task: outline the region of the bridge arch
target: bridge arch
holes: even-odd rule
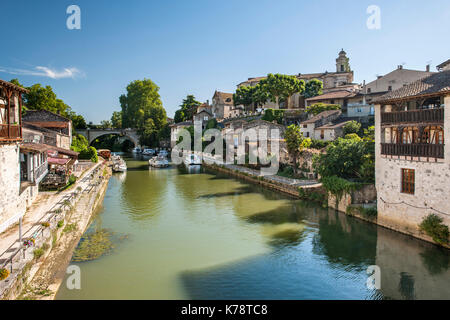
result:
[[[88,141],[89,145],[91,145],[93,141],[102,136],[106,135],[110,135],[112,134],[126,137],[128,139],[133,142],[136,147],[140,147],[139,141],[139,137],[136,130],[130,129],[76,129],[76,133],[84,136]]]

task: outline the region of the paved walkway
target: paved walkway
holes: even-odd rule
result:
[[[67,190],[60,192],[45,192],[39,193],[34,203],[27,210],[23,218],[22,227],[22,233],[23,237],[30,236],[33,227],[39,226],[41,222],[43,222],[46,215],[58,205],[63,205],[68,199],[70,202],[70,197],[79,186],[83,190],[90,187],[90,177],[95,169],[103,164],[99,162],[86,171],[78,180],[76,184]],[[3,260],[8,258],[9,254],[15,251],[20,247],[19,238],[19,225],[17,224],[0,234],[0,267],[3,263]]]

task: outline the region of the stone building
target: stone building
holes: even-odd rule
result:
[[[169,126],[171,130],[171,134],[170,145],[172,149],[177,143],[179,134],[182,129],[185,129],[191,126],[193,126],[193,122],[191,121],[184,121],[186,122],[181,122],[172,124]]]
[[[342,112],[339,110],[329,110],[320,113],[307,120],[300,123],[300,130],[304,137],[319,140],[325,140],[320,138],[320,134],[317,138],[316,136],[316,128],[322,127],[326,125],[330,124],[335,121],[341,116]]]
[[[221,92],[216,90],[213,96],[212,101],[212,113],[215,118],[219,120],[229,118],[236,113],[234,109],[235,109],[233,101],[233,94],[229,93]]]
[[[37,193],[37,187],[21,190],[20,168],[20,153],[19,144],[22,139],[22,96],[27,90],[6,81],[0,80],[0,232],[2,232],[7,228],[18,221],[24,215],[27,206]]]
[[[450,103],[450,70],[436,73],[390,92],[375,100],[375,130],[376,182],[378,201],[378,223],[384,226],[423,238],[418,226],[426,215],[433,213],[443,218],[445,224],[450,226],[450,206],[447,198],[450,193],[450,144],[444,142],[450,140]]]
[[[336,60],[336,72],[329,72],[327,71],[320,73],[301,74],[301,73],[295,75],[298,79],[307,82],[313,79],[317,79],[323,81],[323,92],[326,93],[338,90],[348,90],[353,91],[359,88],[359,85],[353,83],[354,74],[350,67],[349,59],[345,51],[341,50],[337,59]],[[289,105],[283,103],[279,104],[281,109],[305,109],[305,100],[303,96],[299,94],[294,94],[288,101]],[[248,86],[255,86],[262,80],[267,77],[253,77],[255,78],[250,78],[246,81],[239,83],[237,87]],[[278,109],[278,105],[274,102],[268,101],[262,108],[264,109],[269,108]]]
[[[57,139],[56,146],[62,148],[66,149],[70,149],[72,142],[72,121],[69,119],[58,114],[56,114],[46,110],[29,110],[23,115],[23,120],[24,124],[27,124],[56,132],[55,137]]]

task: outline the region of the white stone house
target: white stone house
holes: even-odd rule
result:
[[[193,122],[191,121],[184,121],[186,122],[181,122],[172,124],[170,125],[171,131],[171,136],[170,143],[172,149],[177,143],[180,131],[183,129],[185,129],[191,126],[193,126]]]
[[[441,217],[446,225],[450,225],[450,205],[448,199],[450,192],[450,143],[446,143],[450,138],[450,70],[436,73],[387,94],[375,100],[375,129],[376,185],[378,201],[378,223],[384,226],[416,236],[422,237],[418,227],[424,217],[432,213]]]
[[[314,139],[318,140],[327,141],[333,141],[340,137],[344,137],[344,128],[346,124],[351,121],[344,121],[346,122],[342,122],[334,124],[327,124],[323,126],[314,129]]]
[[[331,123],[339,118],[342,112],[339,110],[329,110],[320,113],[307,120],[300,123],[300,130],[304,137],[314,139],[321,139],[316,137],[315,129]]]

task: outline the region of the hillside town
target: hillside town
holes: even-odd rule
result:
[[[150,167],[169,167],[170,151],[176,148],[183,130],[193,133],[194,124],[201,124],[201,130],[218,129],[225,136],[231,134],[235,148],[243,147],[248,158],[251,144],[259,148],[259,143],[242,135],[249,128],[267,130],[270,156],[275,156],[280,166],[276,175],[262,177],[258,171],[266,165],[259,162],[202,164],[207,168],[301,199],[442,247],[449,248],[450,207],[446,198],[450,191],[450,145],[444,144],[449,138],[450,116],[444,111],[450,107],[450,60],[440,63],[433,72],[428,64],[421,70],[406,69],[401,65],[387,74],[359,83],[354,82],[356,70],[352,70],[350,55],[342,49],[335,60],[335,70],[306,74],[294,72],[290,75],[273,74],[252,77],[237,83],[235,92],[214,91],[211,101],[198,102],[192,94],[186,97],[173,119],[161,112],[161,131],[149,130],[150,125],[144,118],[142,127],[133,128],[123,110],[114,114],[110,122],[96,126],[92,124],[74,125],[75,116],[27,106],[24,98],[30,91],[15,81],[0,80],[0,239],[2,247],[0,266],[5,274],[15,273],[14,258],[21,252],[23,240],[35,242],[37,235],[23,236],[25,225],[31,226],[30,219],[41,225],[56,226],[59,221],[41,220],[49,211],[43,210],[43,203],[55,205],[64,201],[66,195],[76,198],[79,194],[105,191],[98,187],[111,171],[124,172],[128,168],[120,155],[111,155],[111,150],[98,150],[92,146],[106,136],[113,143],[128,141],[127,148],[143,155],[159,155],[149,160]],[[200,159],[188,158],[196,165],[215,155],[199,153]],[[271,130],[280,131],[281,139],[271,140]],[[131,106],[130,98],[131,94],[120,98],[121,103]],[[273,143],[279,143],[278,153],[272,153]],[[14,257],[8,257],[9,248],[16,248]]]

